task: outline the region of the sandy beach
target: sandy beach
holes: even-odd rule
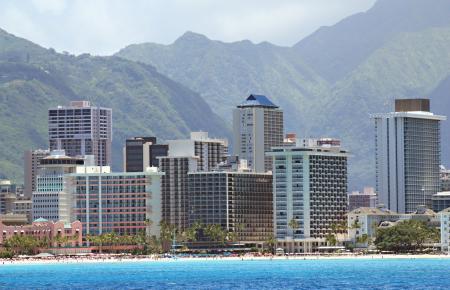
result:
[[[0,259],[0,266],[17,265],[61,264],[68,264],[101,263],[105,263],[156,262],[170,262],[199,261],[213,261],[217,260],[224,261],[255,261],[288,260],[337,260],[360,259],[372,260],[379,259],[408,259],[412,260],[417,259],[450,259],[450,255],[431,255],[427,254],[421,255],[409,255],[405,254],[395,255],[390,254],[362,255],[325,255],[288,256],[254,256],[248,255],[232,257],[215,256],[213,257],[174,257],[176,258],[152,256],[144,257],[123,256],[119,257],[117,256],[101,255],[85,257],[63,257],[39,258],[26,258]]]

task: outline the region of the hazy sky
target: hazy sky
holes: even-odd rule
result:
[[[349,15],[369,9],[376,0],[219,0],[12,0],[0,0],[0,27],[18,36],[26,38],[45,47],[52,47],[59,51],[67,51],[77,54],[85,52],[102,55],[111,54],[131,43],[153,42],[166,44],[171,43],[178,37],[188,30],[204,34],[210,38],[225,41],[235,41],[246,39],[256,42],[267,41],[280,45],[290,46],[322,26],[331,25]]]

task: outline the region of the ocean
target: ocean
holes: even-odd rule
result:
[[[347,259],[345,260],[245,260],[227,260],[191,261],[181,260],[154,262],[91,263],[28,265],[0,265],[0,289],[7,289],[450,289],[450,259]]]

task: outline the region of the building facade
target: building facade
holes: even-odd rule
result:
[[[311,239],[324,239],[327,234],[333,234],[333,225],[345,223],[345,216],[347,208],[347,161],[348,153],[340,148],[327,148],[313,147],[309,148],[297,147],[276,147],[266,154],[273,158],[273,188],[274,234],[277,240],[290,251],[303,251],[302,247],[293,249],[293,245],[300,245],[299,241]]]
[[[239,172],[190,172],[189,177],[189,224],[200,223],[206,225],[214,224],[221,225],[224,230],[236,233],[237,241],[242,242],[254,242],[252,243],[264,242],[273,235],[272,179],[272,175],[265,173]]]
[[[437,216],[435,212],[420,206],[414,212],[407,214],[394,212],[380,205],[375,208],[370,208],[364,207],[355,209],[349,212],[347,218],[348,234],[349,240],[357,244],[360,237],[367,236],[367,239],[359,246],[368,246],[371,240],[376,239],[376,230],[380,227],[388,227],[405,220],[417,220],[425,222],[431,225],[438,224]]]
[[[50,146],[50,150],[65,150],[66,154],[71,157],[89,155],[93,155],[95,159],[95,164],[99,166],[111,166],[112,126],[112,109],[92,106],[89,101],[72,101],[69,106],[60,106],[48,109],[49,142]]]
[[[443,192],[450,191],[450,170],[445,168],[444,166],[441,166],[440,175],[441,185],[441,189],[439,189]]]
[[[438,215],[440,223],[440,230],[441,238],[440,236],[441,251],[449,253],[450,251],[450,208],[446,208],[438,213]]]
[[[71,222],[71,197],[65,189],[64,180],[64,175],[75,172],[77,166],[82,166],[84,163],[84,159],[66,156],[64,150],[56,150],[51,152],[50,156],[45,157],[41,160],[36,179],[36,190],[32,194],[32,221],[41,218],[54,222],[61,221],[68,223]]]
[[[159,157],[168,156],[168,144],[157,144],[157,137],[134,137],[134,138],[126,140],[126,144],[123,150],[123,156],[124,172],[143,172],[148,167],[159,167]]]
[[[444,192],[439,192],[436,194],[432,196],[432,207],[433,211],[438,212],[450,207],[450,191],[446,191]]]
[[[98,235],[113,232],[119,235],[134,235],[142,232],[159,237],[160,233],[161,211],[161,173],[151,169],[144,172],[116,173],[83,172],[84,168],[80,166],[75,173],[69,174],[65,177],[66,190],[72,197],[72,220],[78,220],[83,224],[83,235]]]
[[[283,146],[284,139],[283,136],[284,132],[283,121],[283,111],[269,100],[266,96],[252,94],[241,104],[233,111],[233,154],[239,156],[239,158],[247,160],[249,168],[256,172],[264,172],[272,170],[272,159],[264,154],[273,147],[278,146]]]
[[[164,173],[161,184],[162,200],[162,218],[165,222],[176,226],[180,230],[184,230],[189,226],[188,213],[189,208],[188,185],[188,172],[197,172],[198,157],[192,156],[169,156],[167,157],[160,157],[160,171]]]
[[[191,132],[190,139],[172,140],[168,141],[169,145],[169,156],[194,156],[198,158],[197,165],[197,171],[211,171],[215,169],[217,165],[225,161],[228,151],[228,141],[225,139],[220,139],[210,138],[207,132]]]
[[[371,208],[375,208],[377,205],[377,196],[374,190],[374,188],[370,187],[365,187],[363,191],[364,192],[355,191],[349,194],[348,197],[348,211],[351,211],[357,208],[366,207]]]
[[[40,164],[40,160],[50,155],[50,150],[36,149],[38,150],[29,150],[24,153],[24,195],[31,199],[32,193],[34,191],[36,191],[36,177],[38,168]]]
[[[376,173],[376,190],[379,195],[379,202],[384,204],[391,210],[402,213],[412,213],[420,204],[431,208],[431,196],[440,191],[440,181],[439,177],[440,167],[440,121],[445,120],[446,117],[432,114],[429,110],[429,99],[408,99],[406,100],[396,100],[396,112],[372,115],[375,125]]]
[[[17,235],[34,237],[39,240],[48,240],[48,247],[55,247],[68,246],[77,247],[82,245],[82,224],[78,221],[67,223],[61,221],[55,222],[40,218],[36,220],[31,224],[27,225],[6,225],[0,222],[0,232],[2,233],[0,236],[0,245],[3,245],[6,240]]]

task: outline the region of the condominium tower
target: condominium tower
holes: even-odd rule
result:
[[[344,223],[347,206],[347,161],[348,153],[339,147],[276,147],[266,154],[273,159],[273,192],[274,232],[276,239],[291,251],[307,251],[301,247],[295,248],[305,240],[312,239],[324,239],[327,235],[333,233],[331,226]]]
[[[440,121],[446,120],[445,116],[434,115],[430,110],[430,99],[400,99],[395,101],[395,112],[371,115],[375,125],[376,189],[379,195],[379,201],[391,210],[401,213],[410,213],[415,211],[420,204],[431,208],[431,196],[440,191]]]
[[[234,155],[238,155],[240,159],[244,159],[248,161],[248,165],[253,171],[260,172],[265,172],[272,169],[271,157],[265,156],[265,152],[270,151],[271,147],[283,145],[283,111],[265,96],[252,94],[233,111],[233,136],[234,140],[233,147]]]
[[[95,164],[99,166],[111,166],[112,124],[112,109],[92,106],[89,101],[72,101],[69,106],[60,106],[48,109],[49,136],[50,150],[64,150],[68,156],[74,157],[84,155],[95,155]]]

